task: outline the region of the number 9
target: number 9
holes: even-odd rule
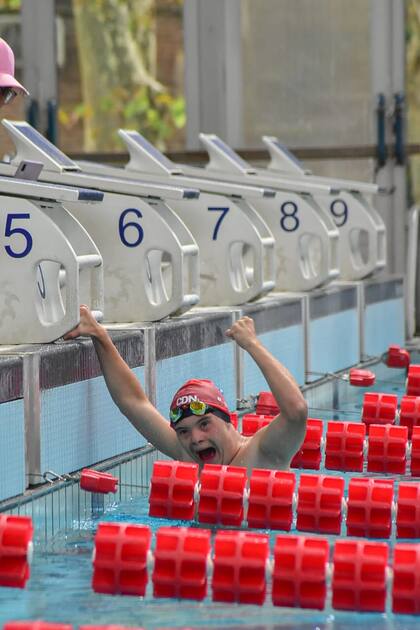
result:
[[[335,223],[337,227],[342,227],[346,224],[348,217],[348,208],[347,203],[340,199],[336,199],[331,203],[330,208],[331,214],[333,215]],[[338,210],[335,208],[338,207]],[[341,222],[338,221],[341,219]],[[341,207],[341,211],[339,210]]]

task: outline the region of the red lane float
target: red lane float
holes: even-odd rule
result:
[[[402,396],[400,403],[399,424],[402,426],[406,426],[408,431],[408,438],[411,439],[412,435],[413,427],[420,425],[420,396]]]
[[[143,627],[129,627],[120,625],[116,625],[112,624],[110,625],[83,625],[79,626],[79,630],[144,630]]]
[[[408,351],[400,347],[399,345],[394,344],[389,346],[386,359],[386,365],[391,368],[403,368],[408,369],[410,362],[410,355]]]
[[[363,612],[384,612],[386,600],[386,573],[388,557],[388,545],[384,543],[375,543],[364,541],[339,540],[335,543],[333,559],[332,596],[332,607],[339,610],[349,610]]]
[[[245,414],[242,418],[242,435],[246,436],[246,437],[254,435],[257,431],[271,423],[275,416],[271,416],[254,414]]]
[[[230,415],[230,420],[235,429],[239,428],[238,427],[238,414],[235,412],[231,412]]]
[[[277,529],[290,531],[293,518],[293,499],[295,487],[295,474],[288,471],[283,471],[260,469],[253,469],[251,474],[248,503],[247,521],[248,527],[266,529]]]
[[[246,468],[233,466],[206,464],[202,470],[200,478],[200,495],[198,507],[198,521],[202,523],[207,523],[240,526],[244,517],[244,493],[247,481],[247,472]]]
[[[361,421],[366,424],[368,432],[371,424],[394,424],[396,420],[398,397],[392,394],[376,393],[365,393],[363,403]]]
[[[256,405],[256,414],[261,415],[267,415],[276,416],[280,410],[278,406],[277,402],[274,396],[271,392],[263,391],[259,393]]]
[[[410,396],[420,396],[420,365],[410,365],[408,369],[407,378],[406,390],[406,394]]]
[[[389,538],[391,532],[392,522],[393,484],[393,480],[368,478],[354,478],[350,480],[348,493],[347,506],[347,535],[374,538]]]
[[[300,536],[280,535],[276,538],[274,553],[274,563],[272,579],[272,603],[277,606],[324,609],[326,596],[326,587],[327,567],[329,552],[328,540],[321,538],[312,538]]]
[[[413,427],[412,435],[411,448],[411,476],[420,476],[420,426],[416,427]]]
[[[215,538],[214,549],[214,564],[212,582],[212,601],[231,602],[262,605],[265,599],[266,591],[266,565],[269,553],[269,539],[267,535],[242,531],[218,531]]]
[[[341,529],[342,509],[342,503],[344,492],[344,479],[340,477],[317,475],[301,474],[298,491],[297,514],[296,530],[332,534],[339,534]]]
[[[323,421],[319,419],[308,418],[305,437],[300,450],[296,453],[291,461],[290,466],[294,468],[302,468],[319,470],[322,456],[321,449],[323,430]]]
[[[397,512],[396,522],[398,538],[420,538],[420,484],[405,482],[400,482],[398,491]]]
[[[195,517],[195,490],[198,479],[198,475],[199,469],[198,464],[192,463],[173,461],[158,461],[154,463],[151,481],[151,486],[149,500],[149,515],[157,517],[190,520]]]
[[[96,471],[91,469],[83,469],[80,478],[80,486],[84,491],[106,494],[111,492],[114,493],[117,491],[118,479],[109,473]]]
[[[58,623],[42,621],[39,620],[35,621],[28,620],[26,621],[12,621],[6,622],[3,626],[3,630],[73,630],[73,626],[70,624]],[[79,630],[80,630],[84,627],[80,626]]]
[[[368,443],[367,470],[370,472],[380,472],[398,474],[404,474],[406,470],[407,449],[408,437],[408,429],[404,426],[395,426],[389,425],[370,425]]]
[[[325,459],[325,468],[333,470],[350,471],[354,471],[363,472],[364,445],[364,441],[366,433],[366,425],[362,424],[335,421],[328,423],[326,436]]]
[[[211,534],[209,530],[180,527],[161,527],[156,534],[156,544],[154,554],[154,567],[152,576],[154,597],[164,597],[201,600],[207,596],[207,562],[210,552],[210,538]]]
[[[420,544],[396,544],[394,550],[393,573],[392,604],[392,610],[394,613],[415,614],[420,614]]]
[[[358,387],[368,387],[372,386],[375,382],[376,376],[373,372],[368,370],[354,368],[349,370],[349,381],[350,385]]]
[[[268,575],[272,578],[272,603],[278,606],[324,609],[326,600],[327,579],[331,569],[332,608],[338,610],[385,612],[388,569],[393,569],[392,606],[394,612],[409,614],[420,614],[420,544],[396,544],[394,552],[393,566],[388,567],[388,544],[363,540],[339,540],[335,543],[332,562],[329,566],[329,544],[326,538],[285,535],[277,535],[271,564],[268,535],[246,531],[217,531],[214,543],[213,565],[209,560],[211,552],[210,531],[192,528],[163,527],[157,531],[154,557],[150,551],[150,530],[142,526],[129,526],[116,523],[100,523],[98,530],[106,549],[96,548],[96,556],[93,560],[94,570],[98,555],[106,555],[111,564],[112,575],[106,578],[107,588],[96,592],[144,595],[147,583],[147,555],[154,564],[153,576],[154,596],[203,600],[207,592],[208,574],[212,568],[211,584],[213,601],[263,605],[265,601]],[[9,630],[67,630],[65,625],[32,625],[44,622],[17,622],[25,625],[10,625]],[[121,626],[86,626],[86,630],[121,630]],[[120,572],[116,581],[114,576],[122,566],[122,559],[131,574],[123,576]],[[140,537],[128,535],[128,527],[144,531]],[[111,538],[102,531],[104,526],[115,528]],[[115,542],[118,550],[115,554]]]
[[[20,588],[24,588],[30,576],[30,565],[32,558],[32,548],[33,526],[31,517],[0,514],[0,586]]]
[[[94,541],[95,549],[93,564],[92,589],[98,593],[144,596],[148,579],[147,560],[151,539],[151,530],[148,526],[118,523],[99,523]]]

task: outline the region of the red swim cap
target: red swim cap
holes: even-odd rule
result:
[[[222,393],[211,380],[205,379],[191,379],[182,385],[177,391],[174,396],[170,406],[170,411],[185,407],[186,413],[182,415],[176,421],[172,421],[173,424],[192,413],[188,413],[189,404],[193,401],[201,401],[217,411],[221,412],[220,417],[227,422],[230,422],[230,412],[225,399]]]

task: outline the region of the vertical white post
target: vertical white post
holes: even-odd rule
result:
[[[407,177],[405,165],[394,164],[394,181],[395,191],[393,200],[394,204],[392,217],[393,221],[392,229],[393,233],[393,246],[394,270],[398,273],[404,273],[406,266],[407,236],[407,228],[406,224],[408,219],[407,196]],[[393,0],[392,5],[392,87],[393,95],[398,93],[405,94],[405,5],[404,0]],[[405,120],[405,114],[407,103],[405,103],[403,115]]]
[[[372,94],[373,110],[375,108],[377,95],[383,93],[386,99],[387,121],[386,130],[388,143],[394,143],[393,127],[394,99],[395,93],[404,91],[404,72],[405,62],[404,39],[404,0],[371,0],[372,12],[371,36],[372,48]],[[406,171],[405,166],[396,166],[395,161],[392,157],[379,171],[377,175],[377,183],[393,191],[389,196],[378,198],[376,204],[387,226],[388,263],[387,268],[390,272],[403,273],[405,269],[405,231],[406,209]]]
[[[185,77],[185,88],[187,107],[187,148],[194,149],[199,147],[198,135],[199,131],[217,134],[234,147],[242,146],[242,90],[241,53],[241,0],[185,0],[184,7]]]

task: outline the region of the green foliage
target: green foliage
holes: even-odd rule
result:
[[[20,10],[21,4],[21,0],[0,0],[0,12],[17,12]]]
[[[180,96],[173,97],[167,90],[157,94],[149,88],[143,86],[130,95],[123,88],[119,87],[106,97],[99,101],[98,106],[102,113],[117,114],[122,128],[130,128],[138,130],[163,151],[166,147],[167,142],[171,139],[178,129],[182,129],[186,124],[185,99]],[[80,102],[75,107],[69,108],[59,107],[59,120],[62,125],[68,128],[73,127],[77,122],[90,120],[94,115],[90,108]]]

